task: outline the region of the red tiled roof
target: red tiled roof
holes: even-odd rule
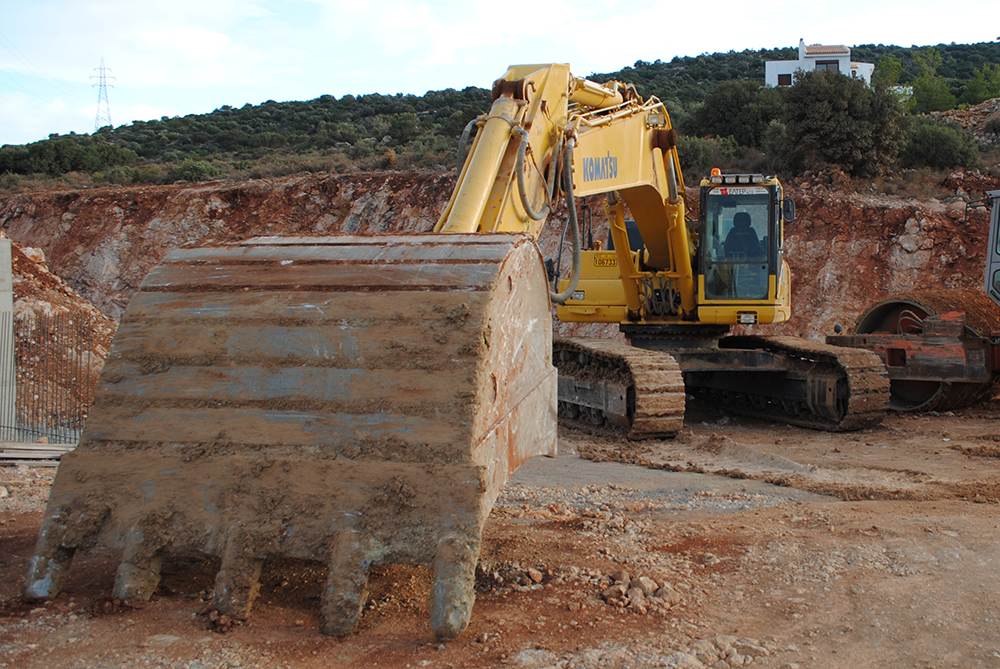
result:
[[[805,47],[806,55],[845,54],[851,52],[846,46],[838,45],[811,45]]]

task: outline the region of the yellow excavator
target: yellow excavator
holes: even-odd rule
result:
[[[237,244],[172,251],[148,276],[127,309],[108,357],[81,444],[61,462],[23,592],[28,599],[52,598],[66,584],[74,551],[99,544],[122,550],[113,595],[121,600],[147,600],[158,586],[163,561],[171,555],[198,552],[219,559],[212,606],[222,613],[245,618],[254,602],[263,561],[279,556],[321,561],[329,566],[320,609],[321,632],[341,636],[353,631],[365,603],[369,568],[387,562],[432,565],[431,628],[443,640],[459,635],[469,622],[483,525],[508,475],[530,456],[556,454],[557,413],[617,425],[633,437],[672,436],[682,425],[686,387],[733,408],[833,430],[874,424],[885,410],[887,379],[876,354],[787,338],[723,337],[731,325],[784,322],[790,315],[789,270],[782,256],[782,226],[793,210],[777,181],[760,175],[711,175],[702,185],[699,219],[688,220],[675,133],[664,105],[621,83],[599,84],[572,76],[567,64],[513,66],[494,84],[492,109],[466,129],[456,188],[432,234],[259,238]],[[571,274],[553,289],[535,240],[561,198],[565,197],[574,249]],[[633,346],[575,338],[552,342],[550,298],[563,320],[619,323]],[[613,244],[583,248],[575,197],[605,193]]]

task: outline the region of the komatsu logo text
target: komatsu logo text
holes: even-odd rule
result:
[[[584,182],[617,178],[618,167],[617,162],[617,157],[611,155],[609,151],[606,156],[602,157],[592,158],[584,157],[582,162],[583,180]]]

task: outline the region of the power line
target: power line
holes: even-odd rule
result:
[[[94,130],[97,132],[101,127],[108,126],[113,126],[110,114],[110,107],[107,92],[107,78],[115,79],[116,78],[105,73],[111,69],[106,67],[102,56],[100,67],[95,69],[100,73],[91,77],[91,79],[98,78],[98,83],[93,85],[98,88],[98,99]]]
[[[55,90],[59,91],[70,96],[79,98],[80,95],[78,90],[54,80],[45,73],[27,58],[4,33],[0,30],[0,45],[18,61],[23,65],[26,72],[35,76],[44,84]],[[52,100],[35,94],[27,90],[20,84],[17,84],[27,93],[47,102]],[[8,75],[9,78],[14,79]]]

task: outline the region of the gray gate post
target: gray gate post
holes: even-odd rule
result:
[[[16,411],[16,371],[14,353],[13,318],[13,288],[11,243],[9,239],[0,237],[0,441],[15,441],[17,420]]]

